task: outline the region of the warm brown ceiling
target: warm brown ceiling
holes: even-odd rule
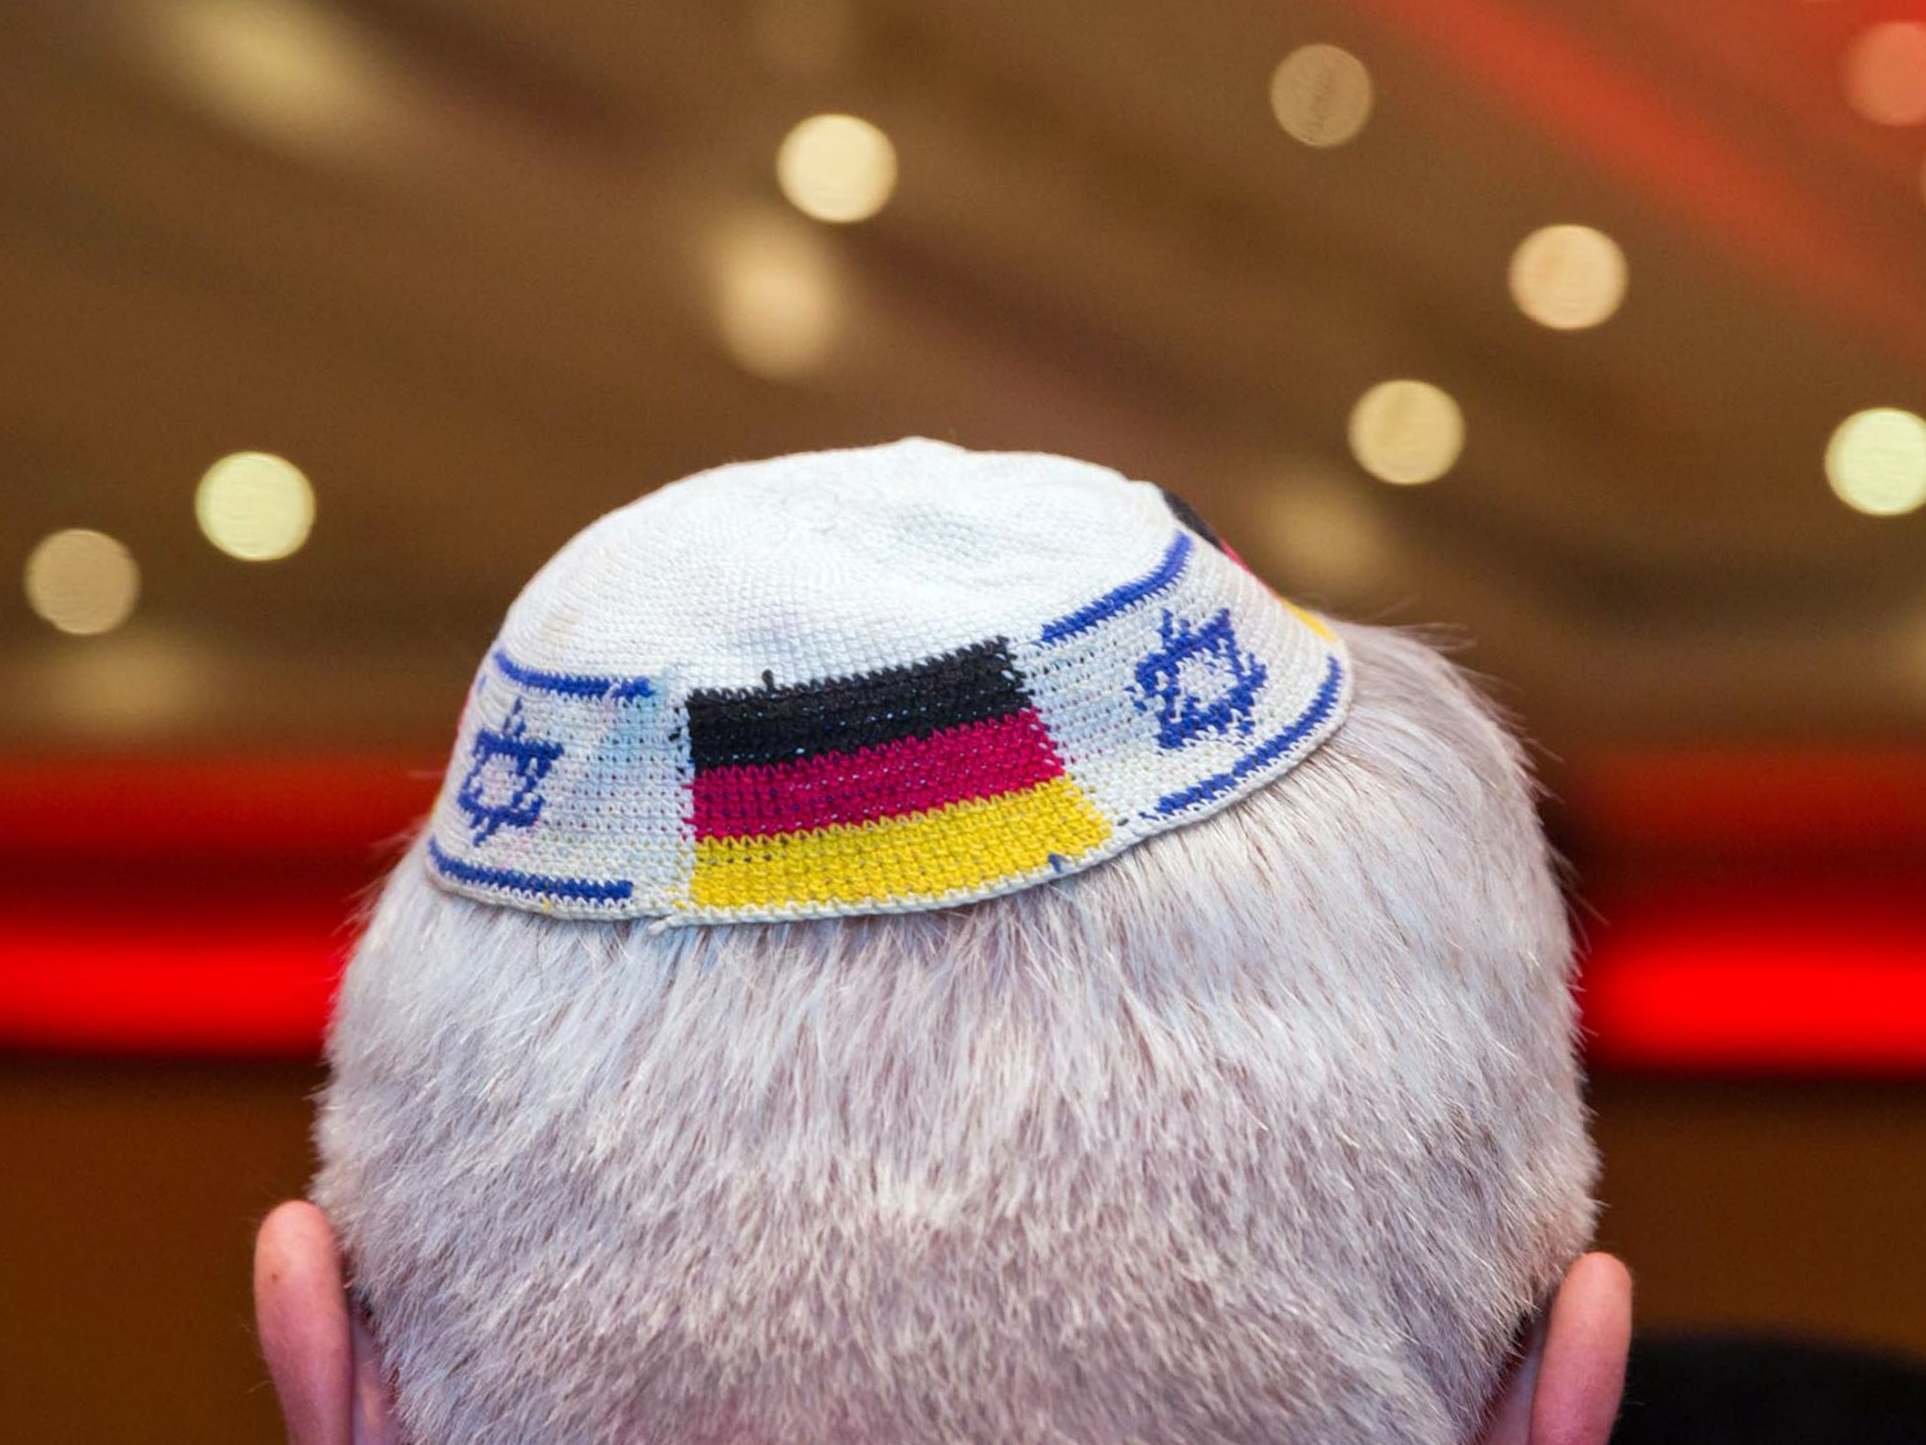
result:
[[[1872,5],[1716,0],[1356,0],[1347,4],[856,0],[842,41],[805,66],[759,40],[770,5],[578,0],[258,0],[374,79],[362,110],[300,109],[299,76],[254,75],[295,92],[287,127],[262,128],[207,70],[208,40],[245,0],[13,6],[0,21],[1,572],[54,527],[94,525],[125,540],[145,573],[135,622],[100,640],[56,637],[16,599],[0,609],[0,665],[11,680],[0,745],[429,745],[444,736],[470,665],[522,577],[593,515],[678,474],[724,459],[925,432],[979,446],[1073,451],[1179,487],[1285,584],[1358,616],[1462,626],[1507,696],[1557,748],[1648,738],[1907,737],[1926,719],[1926,515],[1874,521],[1838,505],[1819,468],[1831,427],[1859,407],[1926,403],[1925,135],[1862,122],[1839,99],[1839,52]],[[717,344],[711,280],[717,237],[757,216],[816,233],[849,296],[843,335],[818,371],[781,383],[749,376]],[[786,213],[771,174],[773,148],[797,118],[851,109],[884,126],[902,158],[899,191],[876,220],[828,229]],[[216,555],[194,528],[192,486],[213,458],[244,447],[283,452],[313,477],[321,510],[311,545],[290,561],[257,568]],[[1523,320],[1504,290],[1509,252],[1535,226],[1569,219],[1610,231],[1631,262],[1627,305],[1599,330],[1558,335]],[[1398,374],[1435,380],[1463,403],[1470,438],[1460,467],[1433,487],[1393,489],[1367,479],[1346,456],[1345,415],[1366,386]],[[1379,104],[1355,143],[1323,152],[1287,140],[1265,102],[1277,59],[1310,39],[1340,42],[1369,63]]]

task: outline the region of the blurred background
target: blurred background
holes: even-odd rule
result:
[[[1339,614],[1440,627],[1533,737],[1587,952],[1583,991],[1610,1246],[1633,1264],[1647,1326],[1746,1327],[1926,1353],[1926,421],[1926,23],[1911,0],[1155,0],[914,3],[910,0],[48,0],[0,10],[0,699],[0,1392],[38,1440],[223,1442],[274,1438],[246,1295],[252,1224],[305,1181],[320,1032],[357,901],[431,797],[471,670],[521,581],[586,521],[672,478],[722,461],[925,434],[975,447],[1070,452],[1179,490],[1281,589]]]

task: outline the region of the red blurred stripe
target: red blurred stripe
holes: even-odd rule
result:
[[[0,767],[0,1047],[310,1057],[317,1051],[358,896],[394,854],[381,848],[427,806],[434,779],[395,761],[366,758]],[[1926,849],[1926,758],[1913,755],[1732,757],[1675,754],[1625,757],[1579,771],[1579,823],[1602,830],[1626,864],[1593,932],[1582,997],[1594,1061],[1602,1066],[1891,1074],[1926,1072]],[[1721,872],[1682,882],[1663,860],[1676,842],[1716,844]],[[1785,862],[1801,842],[1836,870],[1831,879]],[[1838,874],[1852,844],[1880,846],[1854,875]],[[1744,850],[1777,849],[1773,863]]]
[[[1926,913],[1916,884],[1898,880],[1891,889],[1723,887],[1710,897],[1681,897],[1622,908],[1619,920],[1601,929],[1586,970],[1582,999],[1594,1062],[1609,1066],[1818,1073],[1914,1074],[1926,1070]]]
[[[378,756],[249,756],[139,759],[49,758],[0,760],[0,854],[168,857],[336,857],[364,851],[407,830],[432,804],[441,766],[432,760]]]
[[[1608,840],[1615,849],[1693,847],[1755,852],[1763,848],[1804,850],[1926,848],[1926,751],[1886,749],[1836,753],[1786,750],[1727,753],[1699,750],[1655,751],[1596,756],[1575,767],[1566,790],[1570,808],[1590,834]]]
[[[255,757],[54,759],[0,761],[0,1047],[117,1052],[311,1056],[317,1051],[358,898],[396,852],[392,845],[431,803],[438,770],[416,760],[377,756]]]
[[[318,1051],[346,944],[337,929],[288,923],[225,937],[214,920],[203,920],[201,929],[171,933],[133,932],[75,919],[61,925],[23,933],[9,926],[0,945],[0,1047],[119,1053],[311,1056]]]

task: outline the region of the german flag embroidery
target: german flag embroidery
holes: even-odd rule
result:
[[[1003,638],[917,663],[831,680],[755,689],[693,691],[688,698],[694,860],[689,899],[697,909],[820,909],[980,895],[984,890],[1061,870],[1106,841],[1111,829],[1071,780]]]

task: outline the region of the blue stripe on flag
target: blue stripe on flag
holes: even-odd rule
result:
[[[632,882],[620,879],[603,881],[547,877],[510,869],[489,868],[465,862],[447,855],[432,838],[428,840],[428,852],[436,868],[453,880],[479,886],[488,886],[589,902],[613,902],[629,899],[633,890]]]
[[[1165,590],[1176,582],[1182,571],[1192,545],[1189,533],[1178,532],[1157,567],[1144,576],[1119,587],[1079,609],[1046,625],[1039,636],[1040,644],[1053,644],[1081,632],[1143,600]]]
[[[646,676],[629,678],[559,673],[525,667],[509,657],[504,650],[497,648],[493,655],[495,663],[505,677],[523,687],[572,697],[625,699],[650,696],[654,687]]]

